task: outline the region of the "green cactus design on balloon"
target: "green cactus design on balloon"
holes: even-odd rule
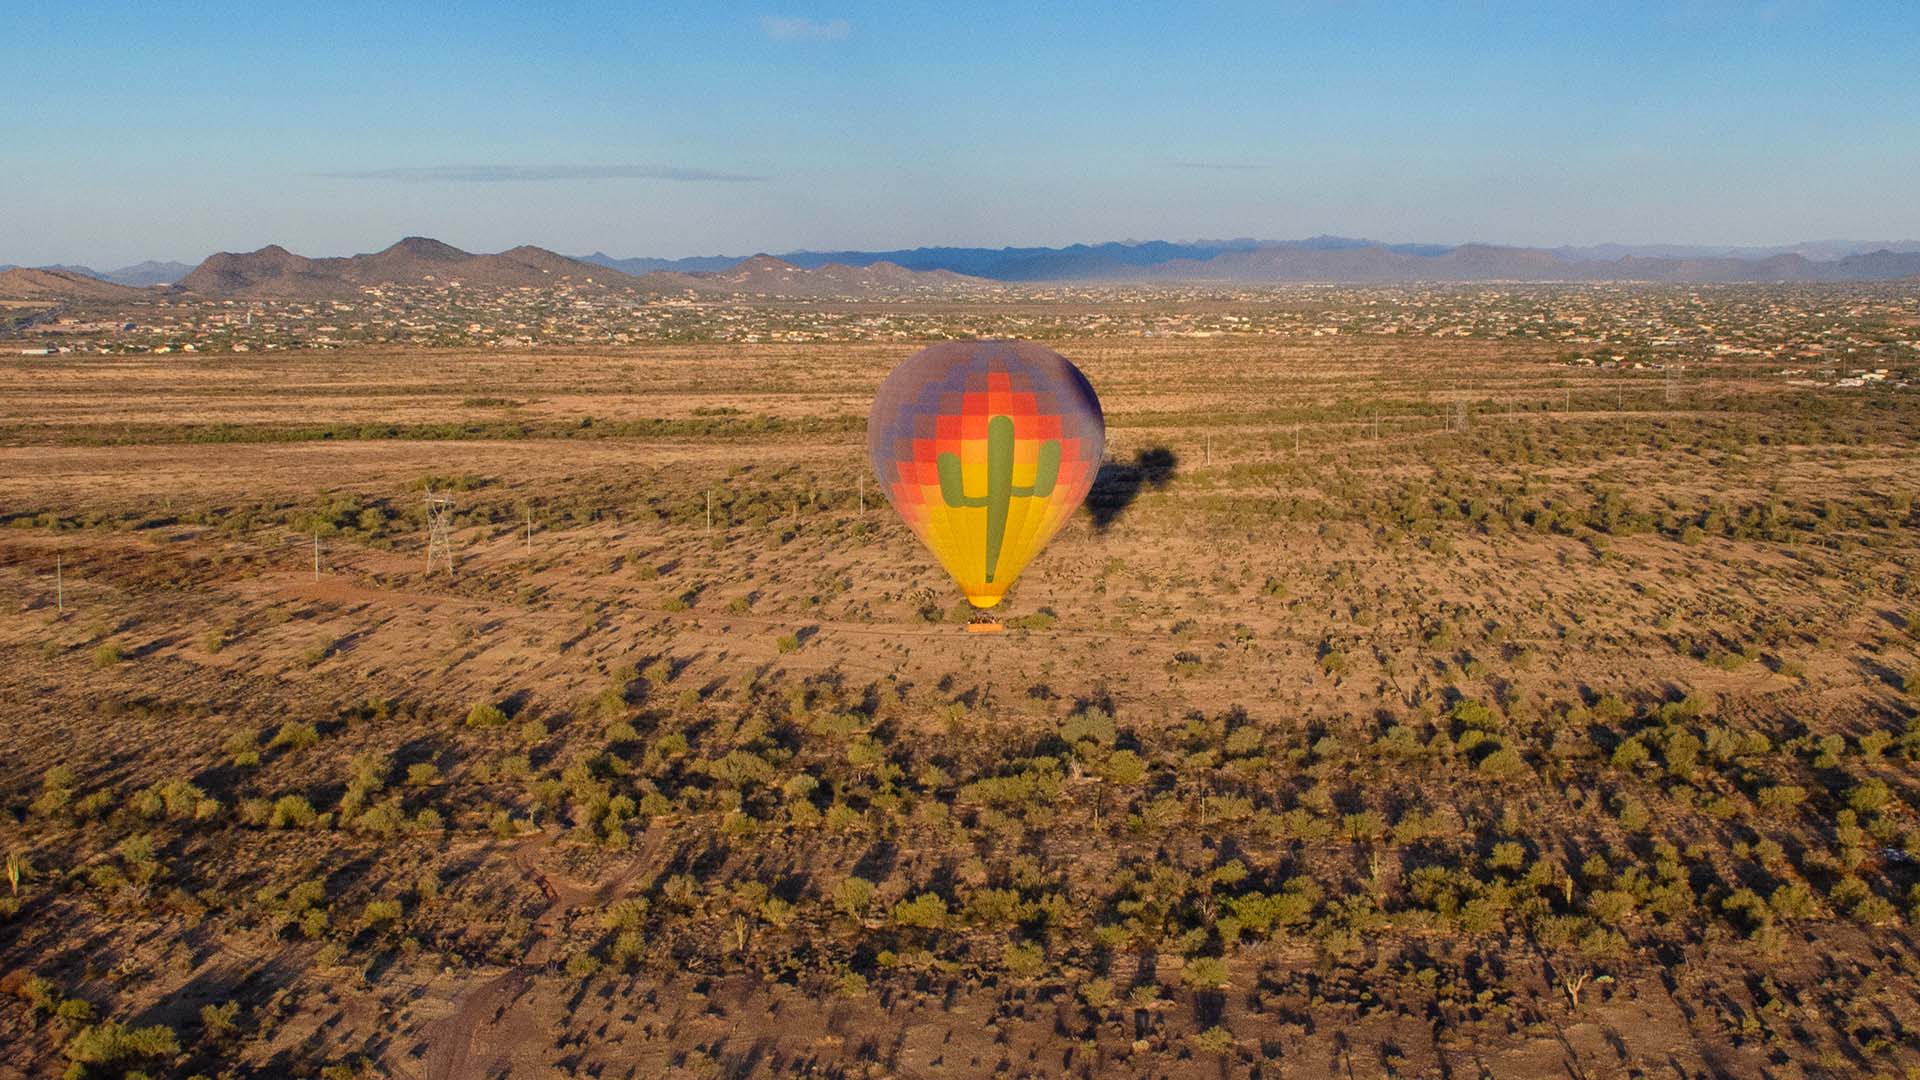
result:
[[[1039,447],[1035,480],[1031,486],[1017,487],[1012,484],[1014,460],[1015,430],[1011,417],[993,416],[988,425],[987,494],[971,498],[965,494],[961,460],[956,453],[941,453],[936,460],[943,502],[950,508],[987,508],[987,531],[985,555],[985,582],[994,581],[1007,522],[1010,499],[1015,496],[1045,498],[1051,495],[1058,477],[1062,449],[1059,440],[1046,440]]]

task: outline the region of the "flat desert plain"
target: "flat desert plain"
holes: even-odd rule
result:
[[[1090,377],[1107,411],[1110,459],[1092,497],[999,608],[1005,633],[967,634],[961,597],[865,476],[865,412],[875,386],[913,344],[851,344],[18,357],[0,361],[0,972],[0,1076],[260,1076],[1407,1077],[1904,1076],[1920,1068],[1920,957],[1915,950],[1920,664],[1920,395],[1794,384],[1730,361],[1684,372],[1574,366],[1537,342],[1349,337],[1298,340],[1093,338],[1050,341]],[[449,499],[438,546],[428,496]]]

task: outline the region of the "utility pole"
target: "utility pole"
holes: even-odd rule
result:
[[[429,533],[426,556],[426,571],[431,574],[436,552],[444,556],[450,577],[454,572],[454,559],[450,536],[450,522],[453,505],[452,496],[436,495],[429,489],[425,499],[428,517]]]
[[[63,554],[57,553],[56,560],[56,577],[57,605],[60,613],[64,615],[64,590],[63,567]]]
[[[864,512],[865,470],[863,469],[858,472],[858,511],[860,516],[864,518]]]
[[[530,558],[531,555],[531,527],[532,527],[530,503],[525,509],[525,544],[527,553]]]
[[[312,552],[313,580],[318,583],[320,572],[320,544],[318,535],[316,530],[312,535]]]

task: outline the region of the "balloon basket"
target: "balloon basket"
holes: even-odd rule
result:
[[[966,626],[966,632],[974,634],[997,634],[1004,632],[1004,625],[994,618],[983,614],[976,614]]]

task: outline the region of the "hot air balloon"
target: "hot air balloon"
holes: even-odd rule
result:
[[[981,341],[934,344],[899,363],[879,388],[869,417],[868,442],[872,467],[890,503],[952,576],[974,608],[988,609],[998,604],[1026,566],[1084,500],[1097,474],[1104,447],[1104,424],[1096,394],[1079,370],[1056,352],[1028,341]]]

